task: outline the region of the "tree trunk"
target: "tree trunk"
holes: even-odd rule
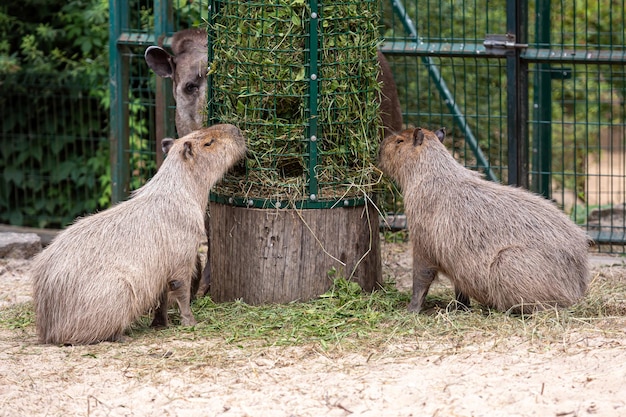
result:
[[[210,293],[213,300],[219,302],[241,299],[248,304],[283,303],[309,300],[322,294],[330,288],[333,278],[329,272],[334,268],[337,273],[333,276],[343,276],[357,282],[365,291],[372,291],[382,280],[378,213],[372,205],[346,208],[297,210],[293,209],[260,209],[237,207],[215,203],[210,204],[211,225],[210,251],[211,284]]]

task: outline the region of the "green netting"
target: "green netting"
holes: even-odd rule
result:
[[[240,127],[248,138],[249,150],[244,169],[228,175],[216,189],[212,199],[262,207],[284,206],[290,204],[300,207],[325,207],[337,203],[352,204],[370,190],[380,175],[374,166],[379,138],[378,94],[376,49],[380,42],[378,25],[380,6],[378,0],[351,2],[337,2],[322,6],[313,2],[276,0],[272,3],[225,1],[214,2],[211,7],[209,30],[209,96],[208,113],[210,123],[233,123]]]

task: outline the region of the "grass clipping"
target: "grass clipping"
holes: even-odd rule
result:
[[[424,353],[453,353],[463,348],[479,345],[491,349],[507,349],[511,341],[542,345],[565,344],[570,337],[576,340],[584,339],[583,335],[597,335],[607,338],[623,338],[626,319],[626,272],[623,267],[605,267],[594,273],[587,295],[577,304],[565,309],[551,309],[528,315],[520,315],[498,312],[473,302],[471,311],[454,310],[454,293],[451,287],[438,283],[428,294],[425,310],[419,314],[409,313],[406,308],[410,298],[410,293],[398,291],[394,283],[389,282],[372,293],[362,291],[358,284],[334,275],[331,290],[309,302],[253,306],[240,301],[215,304],[208,296],[197,300],[192,305],[198,324],[193,327],[180,327],[177,309],[169,310],[172,326],[159,332],[149,327],[151,315],[147,315],[133,325],[130,335],[132,339],[144,344],[161,343],[166,339],[200,341],[204,347],[211,340],[211,346],[250,348],[277,346],[313,346],[328,351],[346,351],[367,352],[412,346],[411,351],[418,349]],[[0,329],[9,330],[16,334],[34,335],[34,314],[31,302],[0,309]],[[199,363],[206,363],[207,357],[198,357]]]
[[[246,134],[249,149],[244,169],[229,173],[213,191],[222,196],[279,201],[308,200],[313,193],[318,201],[357,197],[370,190],[380,176],[374,165],[378,146],[380,129],[377,74],[379,70],[376,53],[379,42],[379,1],[339,3],[319,7],[318,18],[312,19],[309,4],[303,0],[275,0],[270,3],[248,2],[220,2],[218,11],[210,18],[209,31],[211,58],[209,74],[210,97],[207,109],[210,123],[231,123],[240,127]],[[312,61],[317,61],[317,72],[313,74]],[[311,34],[315,27],[318,32],[317,40]],[[319,49],[317,53],[311,52],[311,47]]]

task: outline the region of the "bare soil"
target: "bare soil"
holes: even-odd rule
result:
[[[558,343],[537,337],[509,336],[496,339],[471,331],[462,345],[420,339],[357,353],[339,348],[329,351],[317,346],[243,348],[226,344],[220,340],[197,340],[185,333],[170,338],[138,337],[123,343],[103,343],[91,346],[63,347],[38,345],[31,325],[25,330],[0,329],[0,416],[339,416],[626,416],[626,320],[622,316],[563,333]],[[0,259],[0,308],[30,301],[31,286],[28,261]],[[383,243],[384,274],[395,277],[399,289],[410,289],[411,262],[409,244]],[[624,280],[626,267],[614,258],[595,258],[594,273]]]

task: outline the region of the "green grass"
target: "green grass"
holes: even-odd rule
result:
[[[193,302],[193,311],[199,323],[193,327],[177,327],[178,319],[175,309],[169,312],[174,325],[165,330],[155,331],[149,327],[150,318],[146,316],[134,326],[130,333],[131,340],[144,343],[172,339],[200,341],[211,340],[222,345],[241,348],[313,345],[328,351],[335,349],[365,352],[408,343],[462,347],[475,343],[496,343],[517,337],[534,342],[561,343],[566,333],[584,331],[608,335],[623,332],[626,313],[626,280],[622,274],[616,276],[613,269],[607,269],[610,273],[599,273],[593,281],[588,294],[580,303],[567,309],[550,310],[529,315],[516,315],[498,312],[473,303],[471,311],[455,311],[453,304],[453,291],[448,287],[437,285],[429,293],[425,311],[419,314],[408,313],[406,307],[410,299],[409,292],[399,292],[391,281],[372,293],[363,292],[357,284],[338,277],[330,290],[313,301],[274,305],[252,306],[240,301],[215,304],[208,296]],[[0,310],[0,329],[23,330],[34,333],[34,316],[31,303],[27,303]]]

